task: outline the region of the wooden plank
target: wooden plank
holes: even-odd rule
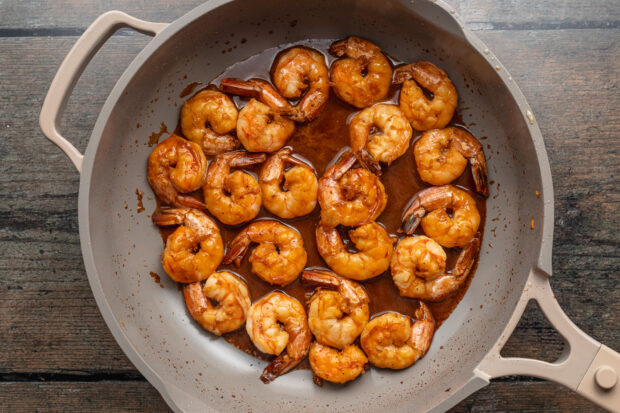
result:
[[[32,1],[10,1],[0,2],[0,35],[46,35],[62,33],[76,35],[99,15],[110,10],[119,9],[142,19],[154,21],[171,22],[202,3],[202,0],[180,0],[173,2],[158,2],[115,0],[91,0],[87,1],[73,0],[36,0]],[[544,2],[533,0],[527,0],[516,2],[505,0],[468,0],[451,2],[460,15],[474,30],[509,29],[595,28],[619,27],[620,11],[615,0],[595,0],[588,2],[576,0],[552,0]]]
[[[54,372],[131,371],[136,370],[120,350],[100,315],[89,287],[83,265],[79,242],[77,215],[77,198],[79,175],[63,153],[44,138],[39,129],[37,120],[43,97],[60,63],[76,38],[13,38],[0,40],[0,70],[4,79],[0,85],[0,249],[0,336],[8,339],[0,351],[0,371]],[[147,37],[111,38],[78,83],[75,95],[70,100],[61,130],[80,150],[84,149],[100,108],[117,79],[136,53],[149,41]]]
[[[617,68],[620,64],[620,30],[562,31],[528,32],[530,33],[480,32],[480,36],[506,66],[522,89],[536,116],[544,138],[550,161],[555,192],[555,218],[553,261],[554,275],[551,282],[559,302],[564,310],[587,334],[616,348],[620,348],[619,291],[614,280],[620,266],[619,242],[617,212],[620,206],[620,156],[617,150],[620,144],[620,136],[616,131],[620,124],[620,116],[616,109],[620,103]],[[597,301],[606,305],[589,305]],[[594,279],[589,276],[594,272],[598,273]]]
[[[0,411],[7,412],[68,412],[72,411],[97,412],[165,412],[171,411],[156,390],[146,381],[107,381],[103,382],[18,382],[0,383]]]
[[[163,412],[170,411],[161,397],[154,388],[144,381],[131,382],[123,381],[107,381],[103,382],[20,382],[0,383],[0,411],[23,412],[41,411],[48,412],[84,411],[93,412]],[[471,412],[521,412],[525,411],[566,412],[571,411],[585,413],[603,411],[578,395],[559,385],[545,382],[493,382],[487,387],[472,395],[449,411],[452,413]]]
[[[604,410],[564,387],[555,383],[545,382],[500,382],[496,381],[467,398],[449,411],[453,413],[502,412],[578,412],[582,413],[599,412],[604,412]]]

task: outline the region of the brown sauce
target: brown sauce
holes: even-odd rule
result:
[[[360,110],[341,101],[332,93],[325,109],[316,120],[309,124],[297,126],[287,145],[293,148],[295,154],[300,155],[312,164],[320,177],[342,148],[349,145],[348,122],[352,115]],[[385,169],[381,178],[388,195],[388,204],[377,220],[395,237],[401,237],[401,215],[410,198],[428,185],[422,182],[417,173],[411,148],[402,156]],[[418,305],[418,300],[401,298],[388,270],[384,274],[362,283],[370,296],[370,311],[372,315],[391,310],[412,316]],[[246,280],[253,301],[274,290],[281,290],[305,303],[315,287],[302,284],[299,279],[286,287],[271,286],[253,274],[246,255],[239,268],[233,265],[221,265],[219,269],[234,272]],[[320,213],[318,204],[316,209],[307,216],[291,220],[283,220],[262,209],[257,217],[276,219],[296,228],[302,236],[308,256],[307,267],[327,267],[317,251],[314,232]],[[245,79],[256,77],[268,79],[272,62],[277,53],[282,50],[273,48],[232,66],[211,82],[217,86],[224,77],[234,77]],[[455,308],[466,292],[477,267],[477,261],[466,283],[456,294],[441,302],[428,304],[439,327]],[[268,360],[273,357],[260,352],[252,343],[244,328],[224,335],[224,338],[241,350],[258,358]],[[486,213],[486,200],[473,192],[474,184],[471,172],[468,167],[465,173],[452,184],[469,191],[476,200],[481,217],[480,231],[483,232]],[[219,224],[222,237],[226,246],[246,224],[235,227]],[[447,268],[452,268],[460,249],[445,249],[448,257]],[[314,43],[308,45],[323,52],[330,62],[335,60],[325,52],[331,41],[321,41],[321,47]],[[457,110],[451,124],[467,128]],[[164,244],[167,237],[175,229],[162,227],[160,231]],[[386,101],[398,102],[398,89],[394,88]],[[248,99],[233,97],[239,108],[245,105]],[[261,165],[245,169],[257,176]],[[411,145],[422,135],[415,131]],[[309,362],[305,361],[297,368],[309,368]],[[183,136],[178,124],[174,133]],[[194,196],[202,198],[201,192],[195,192]],[[395,65],[399,60],[389,57]]]
[[[167,127],[164,122],[161,122],[160,128],[159,132],[154,132],[150,135],[148,143],[148,146],[151,147],[158,144],[159,140],[163,134],[169,134]]]
[[[179,95],[179,97],[183,98],[193,93],[194,89],[201,83],[199,82],[193,82],[191,83],[185,87]]]

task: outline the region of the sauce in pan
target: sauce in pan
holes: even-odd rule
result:
[[[328,104],[318,118],[309,124],[297,125],[294,133],[287,142],[295,154],[300,155],[312,164],[320,177],[342,148],[349,145],[348,120],[360,110],[341,101],[331,92]],[[388,167],[384,165],[381,178],[388,195],[388,204],[377,220],[395,237],[401,237],[401,214],[412,196],[429,185],[422,182],[417,173],[411,148]],[[370,297],[370,315],[392,310],[411,316],[417,308],[419,301],[400,297],[389,271],[363,283]],[[248,260],[249,250],[239,268],[234,265],[221,265],[219,269],[234,272],[246,280],[253,301],[276,289],[283,291],[305,304],[314,289],[312,285],[303,285],[299,279],[286,287],[271,286],[252,273]],[[309,215],[291,220],[283,220],[271,214],[263,208],[257,218],[272,218],[283,222],[297,229],[302,236],[308,256],[307,267],[327,267],[317,251],[314,232],[319,219],[320,211],[318,203],[316,209]],[[270,67],[276,55],[281,49],[273,48],[232,66],[211,82],[218,87],[222,78],[228,77],[268,79]],[[464,295],[476,270],[477,260],[468,279],[460,290],[454,295],[441,302],[428,304],[439,326],[452,312]],[[259,352],[252,343],[244,328],[224,335],[224,338],[241,350],[256,357],[267,360],[273,357]],[[483,234],[486,211],[486,200],[475,193],[472,172],[467,168],[464,174],[452,184],[469,191],[476,201],[481,217],[480,230]],[[219,225],[223,240],[226,246],[247,223],[234,227],[223,225],[214,219]],[[309,42],[310,47],[320,50],[326,57],[329,63],[335,59],[326,53],[331,41]],[[452,268],[460,249],[456,248],[446,248],[448,269]],[[394,88],[386,100],[398,104],[398,88]],[[465,128],[458,111],[450,124]],[[164,242],[174,228],[161,227],[160,232]],[[233,97],[239,109],[247,103],[247,98]],[[257,177],[259,166],[244,169]],[[422,133],[414,131],[411,146]],[[306,359],[298,368],[310,368]],[[202,191],[197,191],[194,196],[202,200]],[[182,137],[179,125],[174,132]],[[344,241],[348,241],[345,231],[341,231]],[[196,86],[195,82],[188,85],[187,90]],[[395,59],[390,59],[394,65],[401,63]],[[416,232],[422,234],[421,227]],[[184,299],[180,293],[178,299]]]

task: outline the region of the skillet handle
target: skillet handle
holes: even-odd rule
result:
[[[550,380],[561,384],[582,395],[602,407],[611,411],[620,412],[620,354],[596,341],[581,330],[568,318],[559,305],[552,291],[547,274],[540,270],[534,268],[529,276],[524,293],[519,302],[516,310],[499,340],[475,370],[477,375],[487,380],[498,377],[512,375],[526,375]],[[516,326],[527,304],[531,299],[535,299],[548,320],[564,338],[567,344],[562,355],[553,363],[524,358],[505,358],[500,355],[500,351]]]
[[[77,81],[85,68],[95,54],[113,33],[122,28],[128,27],[147,35],[155,36],[169,24],[165,23],[157,23],[144,21],[133,17],[119,11],[110,11],[99,16],[87,29],[71,49],[63,61],[51,84],[43,103],[39,119],[40,126],[43,133],[48,139],[60,147],[71,160],[80,173],[82,168],[83,155],[66,139],[57,131],[69,97]]]

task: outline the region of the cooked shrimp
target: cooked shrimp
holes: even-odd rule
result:
[[[238,170],[231,173],[230,169],[252,165],[263,162],[267,159],[265,154],[249,153],[237,151],[218,155],[214,161],[209,165],[206,183],[203,188],[205,202],[209,212],[224,224],[237,225],[255,218],[260,210],[262,200],[259,184],[253,176],[245,172]]]
[[[265,369],[260,379],[265,383],[269,383],[279,376],[288,372],[307,356],[312,338],[307,321],[307,317],[303,306],[298,300],[278,291],[274,291],[261,298],[252,305],[248,314],[246,325],[247,332],[254,345],[263,353],[277,355]],[[286,348],[286,353],[282,353]]]
[[[321,222],[316,229],[316,242],[319,253],[323,259],[332,270],[345,277],[356,280],[365,280],[381,274],[389,268],[393,250],[394,241],[382,226],[374,222],[360,226],[349,231],[349,236],[358,252],[350,252],[344,244],[337,229],[326,225]]]
[[[354,379],[366,372],[369,366],[367,357],[361,349],[355,345],[350,345],[341,350],[335,349],[321,344],[316,341],[311,344],[309,355],[309,362],[315,376],[333,383],[345,383]]]
[[[360,334],[367,323],[369,318],[369,297],[364,288],[359,284],[339,276],[328,270],[305,270],[301,278],[305,281],[313,283],[325,288],[333,288],[337,290],[330,290],[318,288],[309,300],[308,321],[310,329],[317,341],[325,345],[341,349],[353,343]]]
[[[167,238],[166,246],[162,255],[162,264],[166,272],[174,281],[182,283],[191,283],[204,280],[216,270],[222,260],[224,253],[223,242],[217,225],[204,213],[195,209],[179,208],[159,209],[153,213],[152,219],[155,224],[160,226],[181,225]]]
[[[353,36],[333,43],[329,49],[330,54],[341,58],[333,63],[330,70],[330,78],[334,91],[339,98],[358,108],[367,107],[384,99],[389,91],[392,77],[392,68],[390,63],[378,46],[362,38]]]
[[[389,164],[401,156],[407,151],[412,135],[412,129],[407,119],[398,106],[387,104],[377,104],[358,113],[352,120],[349,126],[349,131],[352,150],[357,153],[362,150],[366,150],[371,156],[374,162],[384,162]],[[370,135],[373,128],[377,128],[381,132]]]
[[[205,205],[194,198],[181,194],[198,190],[204,182],[206,176],[207,162],[205,155],[197,144],[190,142],[175,135],[173,135],[158,144],[149,156],[147,174],[149,183],[155,193],[164,204],[181,207],[185,206],[200,209],[206,209]]]
[[[223,263],[228,264],[235,261],[238,266],[246,253],[251,243],[259,244],[251,253],[249,260],[252,265],[252,271],[267,283],[283,286],[292,283],[303,269],[307,260],[307,255],[301,235],[295,230],[274,220],[259,220],[250,224],[237,235],[230,244]]]
[[[412,323],[411,317],[395,312],[388,312],[370,320],[361,335],[360,343],[370,362],[375,366],[380,368],[401,369],[409,367],[426,354],[431,344],[435,329],[435,321],[429,308],[421,301],[420,306],[415,313],[416,320]]]
[[[449,127],[444,129],[436,129],[425,132],[419,140],[414,144],[414,155],[419,175],[423,181],[432,185],[441,185],[448,184],[461,176],[469,161],[477,192],[486,197],[489,195],[486,162],[482,146],[478,140],[465,130],[454,127]]]
[[[260,171],[259,182],[262,194],[263,204],[268,211],[282,218],[288,219],[306,215],[313,211],[317,201],[318,183],[315,171],[310,165],[292,156],[290,148],[283,148],[267,160]],[[291,169],[285,170],[286,164],[292,164]]]
[[[377,176],[363,168],[351,169],[357,160],[353,152],[349,151],[344,153],[337,163],[330,167],[319,181],[318,201],[321,207],[321,219],[325,225],[331,226],[342,225],[354,227],[374,221],[384,209],[387,203],[387,195],[382,183]]]
[[[419,131],[445,127],[451,120],[458,103],[458,95],[456,89],[446,73],[446,72],[429,62],[423,61],[418,62],[396,68],[394,74],[394,84],[402,84],[399,101],[400,107],[415,129]],[[434,94],[432,100],[426,97],[421,86]]]
[[[412,234],[420,222],[425,234],[444,247],[465,247],[471,240],[477,232],[481,219],[474,199],[467,192],[450,185],[426,188],[415,195],[403,215],[403,226],[407,234]],[[448,210],[452,212],[450,217]]]
[[[276,59],[272,74],[274,84],[284,98],[295,99],[301,98],[297,105],[281,113],[297,122],[310,122],[316,118],[324,108],[327,103],[330,89],[328,71],[324,56],[316,50],[304,47],[293,47],[279,54]]]
[[[239,141],[229,133],[234,131],[237,124],[238,111],[232,100],[226,95],[216,90],[207,89],[198,93],[184,103],[181,112],[181,127],[184,135],[190,140],[199,144],[206,155],[213,155],[231,151],[239,147]]]
[[[456,292],[463,284],[473,265],[475,257],[479,250],[481,234],[477,233],[462,250],[453,269],[450,273],[446,273],[446,253],[440,245],[426,236],[406,237],[399,242],[395,250],[391,264],[391,272],[393,280],[400,292],[401,296],[429,301],[440,301]]]
[[[184,285],[184,295],[187,308],[193,318],[205,329],[217,335],[221,335],[238,329],[244,324],[251,305],[250,293],[245,282],[238,277],[228,272],[215,272],[209,276],[204,286],[199,282]]]
[[[253,99],[240,111],[236,129],[238,138],[247,150],[253,152],[274,152],[283,147],[295,128],[294,122],[280,114],[282,110],[291,108],[289,102],[278,94],[270,84],[263,80],[254,79],[245,81],[227,78],[222,81],[221,86],[224,91],[238,95],[255,97],[261,100]]]

